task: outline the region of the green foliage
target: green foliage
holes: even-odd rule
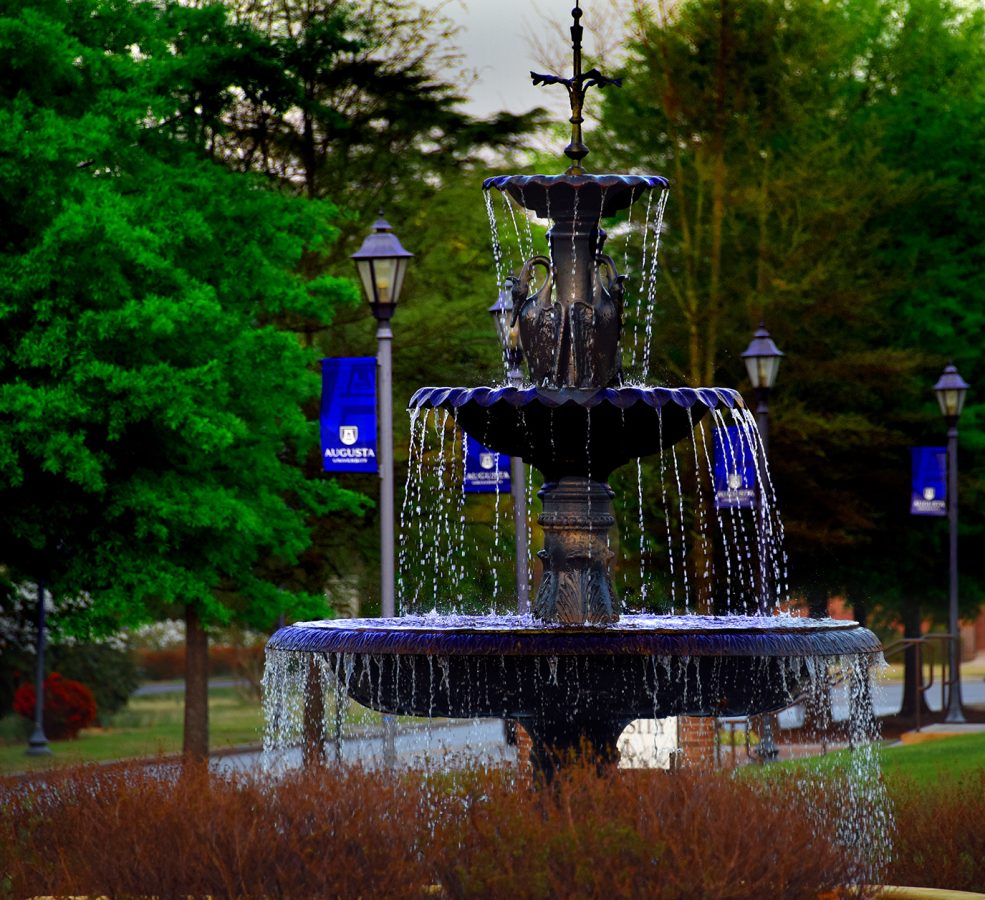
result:
[[[91,592],[97,613],[113,621],[140,621],[178,604],[196,603],[208,621],[236,618],[268,628],[280,612],[324,612],[321,598],[284,591],[261,568],[272,558],[290,563],[309,546],[309,517],[361,510],[363,499],[326,478],[306,478],[302,466],[315,442],[315,429],[303,412],[318,392],[314,353],[273,324],[293,314],[330,321],[334,307],[355,299],[352,283],[327,277],[309,283],[298,271],[304,252],[323,252],[336,236],[330,203],[301,203],[213,162],[200,142],[228,95],[202,99],[235,72],[209,50],[242,34],[219,7],[192,8],[106,0],[81,0],[68,4],[38,2],[8,10],[0,21],[0,47],[6,60],[0,80],[0,222],[0,536],[5,562],[15,574],[45,578],[53,593]],[[203,85],[200,67],[217,66]]]
[[[623,61],[624,89],[605,92],[601,119],[609,146],[600,152],[606,168],[660,171],[673,180],[664,236],[654,368],[676,382],[739,384],[745,379],[739,355],[762,317],[786,355],[771,401],[770,458],[788,536],[793,588],[812,597],[845,590],[855,604],[942,599],[946,579],[940,524],[907,516],[910,445],[943,442],[944,429],[929,390],[950,354],[973,386],[985,378],[977,348],[985,334],[985,320],[975,290],[981,265],[983,216],[977,167],[984,131],[983,11],[939,0],[832,3],[766,0],[740,4],[692,0],[675,6],[659,25],[642,11]],[[983,409],[972,394],[962,424],[961,532],[969,550],[985,526],[981,517]],[[970,609],[979,597],[984,574],[977,554],[962,553],[963,592]]]

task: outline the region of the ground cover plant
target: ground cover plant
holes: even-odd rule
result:
[[[510,769],[383,773],[352,768],[301,771],[279,780],[216,777],[199,767],[89,767],[48,775],[42,781],[0,781],[0,895],[159,895],[418,896],[431,892],[449,897],[646,896],[663,898],[776,896],[801,897],[836,896],[858,873],[850,859],[815,822],[797,794],[770,785],[704,773],[614,772],[601,779],[593,768],[575,768],[549,789],[535,788]]]
[[[985,768],[959,777],[940,777],[932,784],[918,784],[902,777],[892,790],[897,820],[895,855],[890,871],[893,883],[921,887],[945,887],[955,890],[985,892],[985,804]]]
[[[971,734],[917,744],[884,746],[878,750],[881,771],[893,812],[891,859],[884,880],[894,885],[985,892],[985,832],[980,825],[985,819],[985,734]],[[751,766],[741,770],[740,780],[770,780],[779,792],[821,771],[829,774],[847,766],[847,749],[819,757],[778,764],[765,768]]]

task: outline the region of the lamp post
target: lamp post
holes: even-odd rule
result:
[[[376,320],[380,443],[379,467],[380,477],[381,575],[381,615],[386,618],[395,616],[393,421],[392,396],[392,332],[390,321],[395,311],[409,260],[414,255],[403,248],[381,212],[372,229],[357,252],[352,255],[368,302]],[[396,759],[396,730],[393,716],[383,716],[383,763],[392,768]]]
[[[949,534],[949,579],[950,685],[945,721],[949,723],[962,723],[966,721],[962,709],[960,675],[960,636],[958,615],[957,522],[958,513],[957,460],[958,420],[961,414],[969,385],[963,380],[953,363],[949,363],[933,388],[948,428],[947,461],[948,468],[947,483],[947,503]]]
[[[514,454],[511,458],[510,472],[515,536],[515,567],[517,598],[517,613],[524,614],[529,612],[530,605],[527,563],[527,516],[524,467],[522,458]],[[512,323],[513,307],[512,294],[513,280],[507,278],[496,301],[488,310],[492,317],[507,366],[507,376],[511,385],[518,386],[523,382],[522,368],[523,352],[519,342],[518,330]]]
[[[768,457],[768,404],[769,392],[775,383],[781,359],[784,354],[779,350],[761,321],[747,349],[742,354],[757,401],[756,418],[762,441],[764,455]]]
[[[392,382],[392,332],[390,321],[396,309],[408,262],[414,255],[404,249],[380,210],[380,216],[373,225],[373,232],[367,236],[358,251],[352,255],[368,302],[378,325],[376,334],[378,345],[377,353],[380,441],[380,462],[379,466],[381,486],[380,507],[381,537],[381,613],[383,617],[395,616],[394,583],[394,492]]]
[[[770,391],[775,383],[781,359],[784,354],[779,350],[761,321],[751,342],[742,354],[757,401],[756,415],[757,425],[761,440],[760,476],[757,480],[761,533],[765,539],[764,531],[766,511],[763,495],[762,472],[768,459],[769,437],[769,412],[768,401]],[[765,554],[760,552],[760,611],[763,615],[768,613],[765,601],[767,593],[767,575],[764,558]]]
[[[46,626],[45,617],[45,589],[43,581],[39,581],[37,585],[36,630],[36,670],[35,685],[36,695],[34,728],[29,740],[26,754],[34,756],[52,754],[43,726],[44,694],[44,672],[45,630]]]
[[[761,454],[760,475],[757,480],[758,502],[760,520],[761,542],[765,541],[766,508],[763,495],[763,473],[768,456],[769,436],[769,393],[775,383],[781,359],[784,354],[779,350],[761,321],[751,342],[742,354],[757,401],[756,418],[761,441]],[[763,762],[775,760],[779,753],[773,734],[774,715],[768,714],[762,718],[762,734],[758,753]],[[768,595],[768,574],[765,563],[765,551],[762,542],[760,548],[760,614],[768,614],[766,599]]]

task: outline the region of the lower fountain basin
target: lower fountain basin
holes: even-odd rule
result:
[[[593,722],[603,722],[611,729],[640,717],[753,715],[778,710],[797,700],[826,659],[881,651],[877,637],[854,622],[778,617],[728,617],[628,615],[612,626],[548,626],[524,616],[427,616],[386,619],[353,619],[298,623],[278,630],[268,644],[269,649],[323,654],[349,696],[365,706],[387,713],[418,716],[516,718],[537,730],[565,728],[590,737]]]
[[[723,388],[677,388],[628,386],[591,390],[503,387],[428,387],[419,389],[410,400],[410,409],[441,408],[453,413],[458,425],[480,443],[498,452],[518,457],[538,468],[549,482],[565,476],[582,476],[604,482],[616,468],[635,458],[654,454],[683,440],[710,408],[728,410],[744,407],[737,391]]]

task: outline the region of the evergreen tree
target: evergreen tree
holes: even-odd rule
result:
[[[297,202],[209,159],[201,122],[223,103],[204,104],[181,47],[191,34],[220,27],[222,12],[117,0],[39,0],[5,5],[0,20],[0,439],[0,561],[12,575],[44,580],[55,594],[90,593],[94,614],[107,623],[133,623],[184,608],[189,638],[185,750],[198,757],[207,751],[206,626],[235,619],[268,629],[280,614],[324,614],[323,598],[268,580],[270,557],[289,563],[308,547],[310,517],[361,510],[364,500],[330,479],[307,479],[301,466],[316,436],[303,411],[318,393],[313,353],[271,323],[291,314],[330,321],[334,307],[356,298],[350,282],[329,277],[305,280],[297,271],[304,250],[324,251],[335,237],[331,204]]]

